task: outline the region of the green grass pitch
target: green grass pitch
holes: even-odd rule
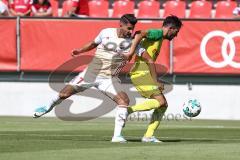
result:
[[[79,121],[71,122],[62,121],[55,118],[45,118],[35,119],[23,117],[0,117],[0,160],[148,160],[235,160],[240,158],[240,121],[230,121],[196,120],[163,121],[155,135],[165,143],[159,144],[140,143],[140,140],[147,126],[147,122],[129,121],[124,129],[124,134],[129,142],[124,144],[112,143],[110,141],[113,131],[114,119],[99,119],[82,122]]]

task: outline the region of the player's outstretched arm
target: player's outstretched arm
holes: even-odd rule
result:
[[[72,50],[72,51],[71,55],[74,57],[80,55],[78,54],[83,53],[91,50],[97,47],[99,45],[97,44],[93,41],[85,45],[81,48],[80,49],[76,49]]]
[[[135,34],[134,38],[132,42],[132,44],[130,48],[130,50],[128,54],[125,56],[129,59],[127,60],[131,60],[132,56],[133,56],[138,45],[142,39],[146,37],[147,33],[147,31],[143,30],[139,31],[136,31]]]

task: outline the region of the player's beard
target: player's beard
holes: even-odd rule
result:
[[[126,38],[130,38],[131,37],[131,33],[127,32],[123,31],[125,30],[120,29],[119,31],[121,36],[119,37]]]
[[[170,42],[174,37],[174,35],[167,35],[166,40],[167,38]]]

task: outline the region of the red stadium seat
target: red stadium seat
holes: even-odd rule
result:
[[[180,18],[185,18],[186,4],[186,2],[184,1],[167,1],[164,5],[164,13],[163,17],[165,17],[172,14],[173,15],[175,15],[179,17]]]
[[[234,8],[238,7],[237,6],[237,3],[233,1],[218,1],[216,5],[216,11],[215,18],[232,18],[233,16],[233,12]]]
[[[67,0],[63,2],[63,5],[61,17],[62,16],[63,18],[72,7],[72,1],[71,0]]]
[[[91,0],[88,2],[89,8],[89,13],[90,11],[89,16],[92,17],[108,17],[108,8],[109,4],[108,0]]]
[[[59,1],[57,0],[50,0],[50,3],[52,8],[53,16],[56,17],[58,16],[58,5]]]
[[[199,1],[195,1],[191,3],[190,14],[189,18],[211,18],[212,4],[212,3],[208,1],[204,1],[198,0]]]
[[[156,18],[160,17],[159,11],[160,5],[160,3],[158,1],[152,0],[142,0],[142,1],[138,3],[138,16],[136,17],[143,18]]]
[[[113,13],[112,17],[120,17],[124,14],[133,14],[134,12],[134,1],[130,0],[116,0],[115,2],[114,0],[113,7]]]

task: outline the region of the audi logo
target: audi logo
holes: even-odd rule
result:
[[[232,67],[236,68],[240,68],[240,62],[236,62],[233,60],[236,53],[236,48],[235,43],[233,39],[235,37],[240,36],[240,31],[236,31],[229,33],[229,34],[223,31],[219,31],[218,30],[210,32],[206,35],[205,35],[201,42],[200,49],[201,56],[205,63],[214,68],[221,68],[226,66],[229,65]],[[223,57],[223,61],[219,62],[216,62],[210,59],[209,58],[206,52],[206,46],[208,42],[211,38],[218,36],[225,38],[224,39],[221,48],[221,53]],[[230,49],[228,54],[227,48],[228,46],[228,44]]]

